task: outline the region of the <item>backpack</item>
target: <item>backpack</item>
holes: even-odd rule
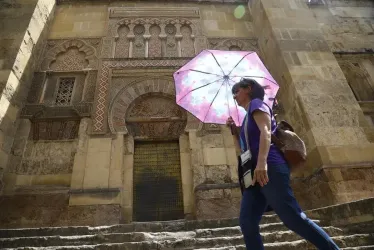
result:
[[[283,154],[292,171],[293,170],[302,167],[306,161],[307,154],[305,144],[301,138],[295,133],[293,128],[290,124],[283,120],[277,124],[276,132],[271,134],[271,140],[279,149]]]

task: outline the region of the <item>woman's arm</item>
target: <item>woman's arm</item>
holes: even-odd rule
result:
[[[253,117],[260,131],[259,146],[259,150],[255,172],[253,179],[253,186],[257,181],[262,186],[266,185],[268,181],[267,170],[267,159],[270,147],[271,141],[271,122],[270,115],[261,111],[257,110],[253,112]]]

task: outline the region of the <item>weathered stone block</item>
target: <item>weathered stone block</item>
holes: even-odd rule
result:
[[[99,205],[116,204],[120,204],[120,193],[118,192],[98,192],[96,193],[89,193],[75,194],[71,194],[69,201],[69,206],[74,206]]]
[[[86,169],[84,178],[83,187],[84,189],[97,188],[108,188],[109,184],[109,169],[100,167],[95,168],[91,167],[92,168]]]
[[[195,192],[196,198],[196,219],[203,219],[234,218],[239,216],[240,202],[241,198],[235,198],[230,194],[231,198],[224,194],[224,190],[220,189],[219,190],[199,191]],[[225,193],[228,194],[228,192]]]
[[[111,147],[112,139],[110,138],[90,138],[89,141],[88,148],[89,152],[109,152],[111,151]]]
[[[206,182],[211,183],[230,183],[231,181],[231,176],[229,167],[225,165],[221,165],[223,166],[213,166],[205,167],[206,174],[206,178],[207,178]]]
[[[223,165],[227,164],[226,156],[225,152],[225,148],[204,148],[203,150],[204,160],[204,164],[207,165]]]
[[[208,134],[202,137],[202,144],[203,144],[205,148],[220,148],[224,147],[224,143],[223,136],[220,134]]]

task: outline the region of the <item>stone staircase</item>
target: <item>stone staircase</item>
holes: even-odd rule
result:
[[[224,250],[229,249],[245,249],[237,219],[224,219],[220,220],[187,221],[185,220],[162,222],[137,223],[95,227],[61,227],[14,229],[0,229],[0,249],[6,249],[32,250],[67,249],[96,249],[100,250],[109,249],[216,249]],[[315,249],[315,248],[285,227],[280,221],[276,215],[264,215],[261,224],[261,232],[265,245],[265,249],[289,250],[294,249]],[[347,250],[374,249],[374,235],[372,222],[359,224],[349,227],[340,228],[326,225],[323,221],[317,221],[333,238],[341,248]]]

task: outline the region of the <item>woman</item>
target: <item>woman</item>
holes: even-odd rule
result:
[[[248,144],[250,149],[252,163],[255,167],[252,179],[252,186],[244,189],[241,205],[240,218],[240,224],[247,250],[260,250],[264,249],[263,243],[259,231],[259,224],[262,216],[268,206],[273,209],[287,227],[315,245],[319,249],[324,250],[339,249],[329,236],[317,225],[305,216],[295,198],[289,183],[290,179],[290,170],[282,154],[271,142],[271,133],[275,131],[276,123],[270,107],[263,102],[265,93],[263,88],[256,81],[249,79],[243,79],[232,87],[232,92],[238,105],[246,109],[248,118],[247,122],[243,122],[247,127],[242,126],[239,137],[242,153],[247,152],[247,144],[244,129],[247,129]],[[228,126],[235,126],[231,117],[227,121]]]

